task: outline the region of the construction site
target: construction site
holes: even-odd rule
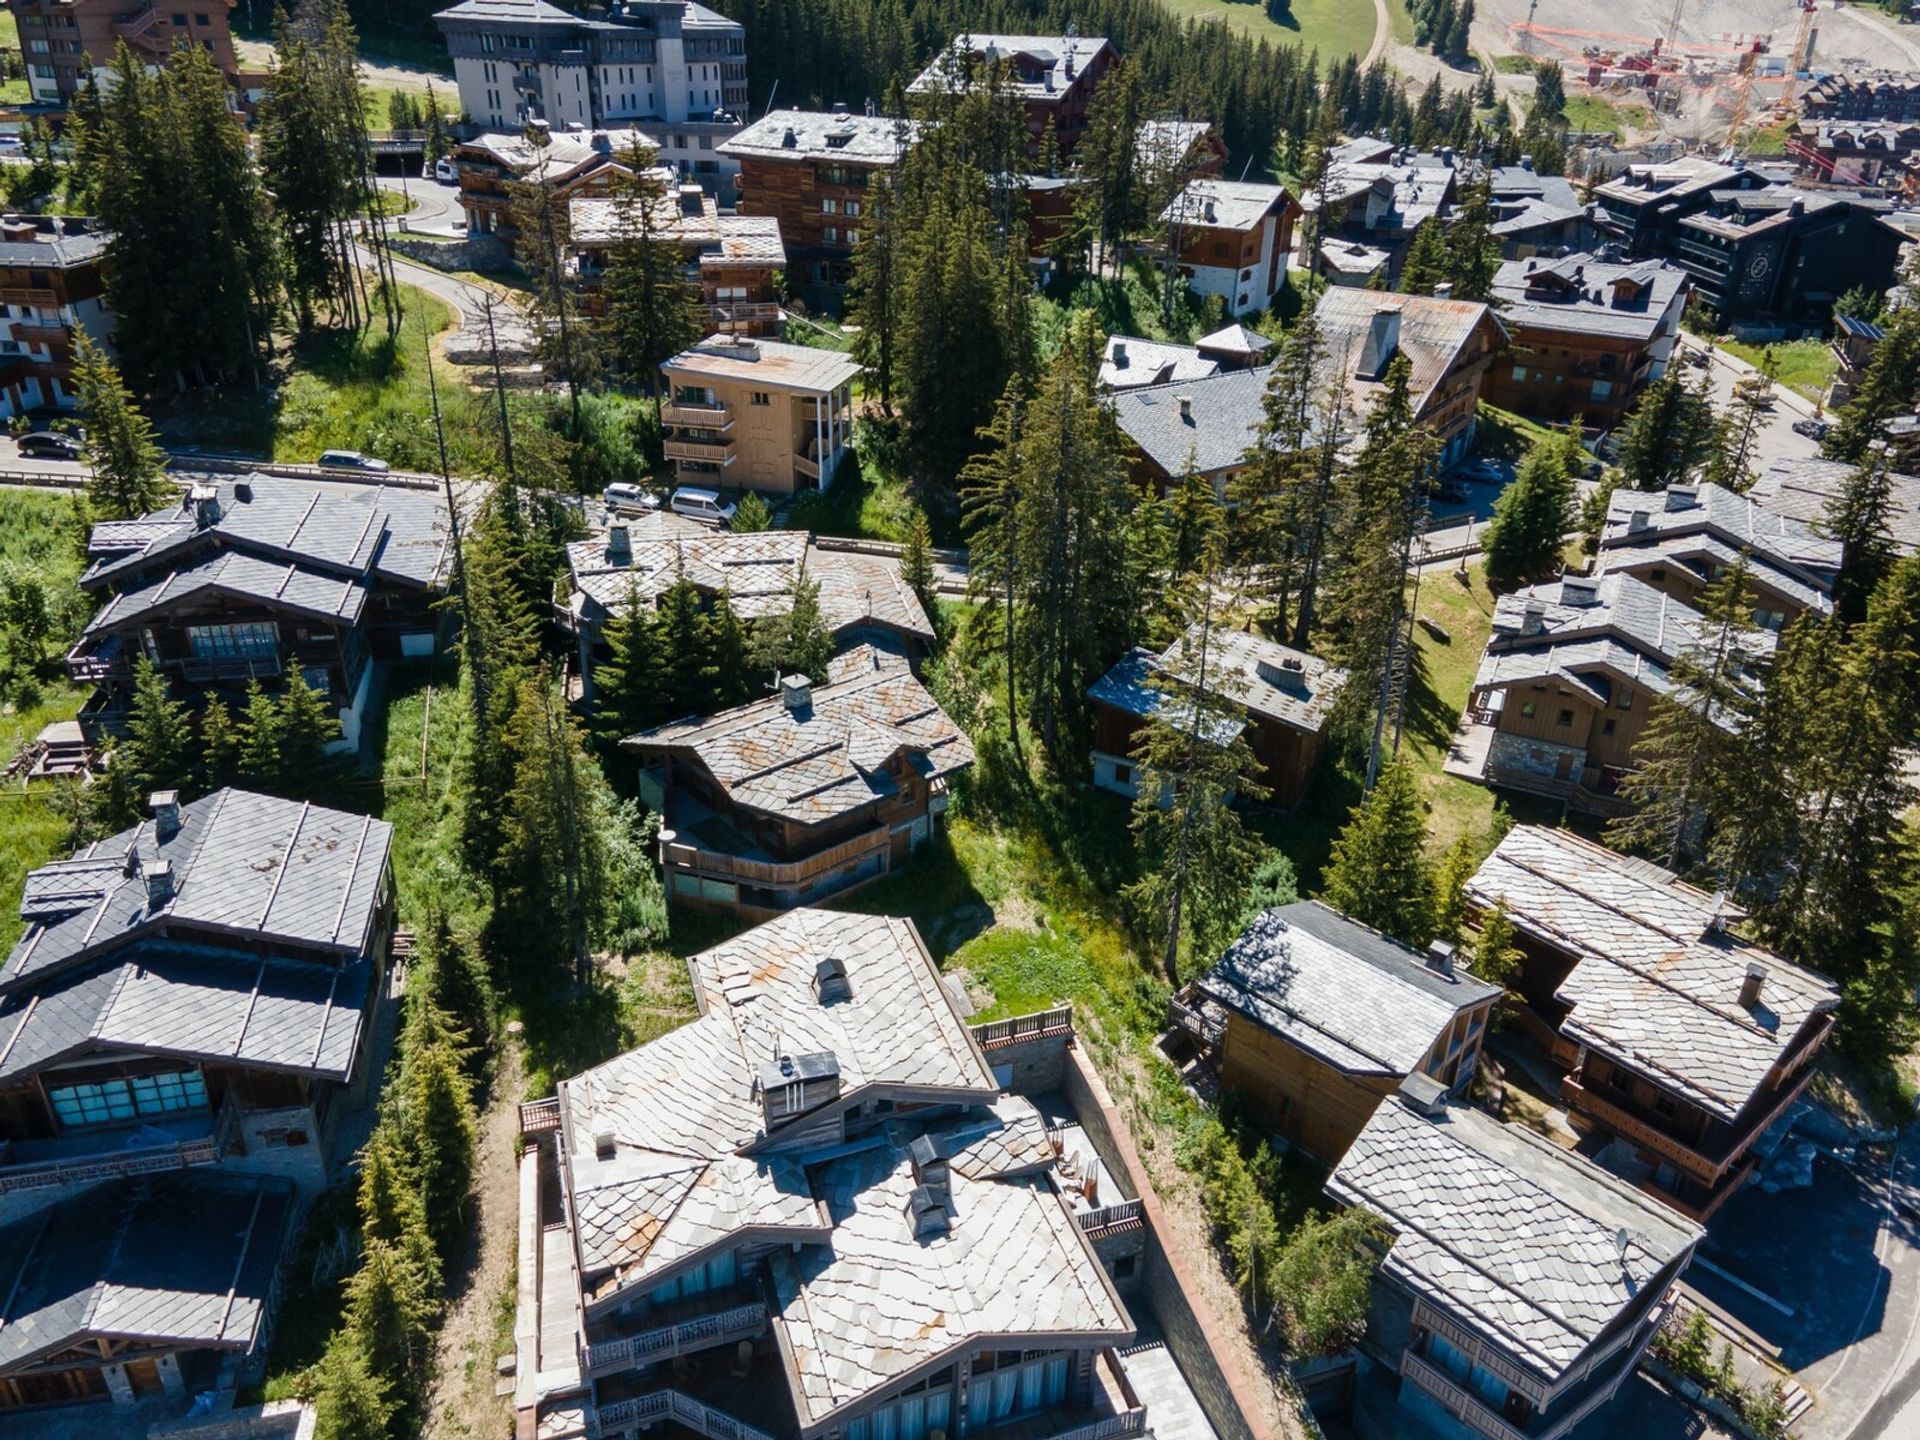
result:
[[[1795,96],[1810,72],[1864,68],[1920,71],[1920,26],[1899,23],[1884,11],[1819,0],[1619,0],[1605,7],[1605,29],[1591,25],[1596,9],[1588,0],[1486,0],[1477,32],[1501,53],[1560,63],[1567,75],[1569,94],[1587,93],[1643,114],[1646,129],[1692,148],[1727,148],[1790,117]]]

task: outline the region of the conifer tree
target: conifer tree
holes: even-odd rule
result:
[[[527,673],[520,681],[503,749],[513,763],[511,788],[501,830],[503,844],[499,868],[511,907],[528,935],[541,935],[570,958],[575,981],[584,984],[591,968],[590,940],[605,900],[605,837],[593,822],[592,771],[576,723],[544,677]]]
[[[134,519],[162,507],[176,492],[166,475],[166,457],[149,422],[140,411],[108,356],[83,330],[76,332],[74,384],[80,408],[87,418],[87,431],[81,453],[91,472],[85,493],[92,517],[102,520]]]
[[[1302,1360],[1335,1354],[1355,1344],[1366,1331],[1371,1281],[1381,1253],[1382,1221],[1363,1207],[1354,1207],[1325,1218],[1308,1215],[1291,1233],[1280,1250],[1271,1281],[1284,1325],[1288,1354]]]
[[[381,1239],[364,1237],[360,1267],[347,1282],[345,1327],[355,1336],[366,1354],[375,1358],[398,1382],[402,1393],[417,1393],[431,1352],[430,1329],[437,1312],[432,1282],[409,1252]]]
[[[241,735],[228,706],[223,699],[216,697],[208,702],[200,717],[201,775],[204,789],[211,790],[231,784],[237,775],[240,761]]]
[[[626,600],[604,627],[603,637],[612,655],[594,666],[594,735],[602,754],[612,755],[621,740],[664,719],[661,701],[663,687],[661,655],[652,608],[642,598],[636,585],[630,585]]]
[[[1493,517],[1482,538],[1488,582],[1495,590],[1508,590],[1557,570],[1566,537],[1575,520],[1575,478],[1586,457],[1579,441],[1580,426],[1577,420],[1566,429],[1543,438],[1534,445],[1513,480],[1496,499]]]
[[[461,944],[454,934],[446,911],[436,908],[421,932],[419,951],[410,975],[409,994],[422,993],[435,1014],[445,1016],[450,1027],[459,1035],[473,1063],[469,1068],[478,1080],[483,1075],[492,1040],[494,989],[483,957],[474,946]]]
[[[1713,787],[1742,783],[1730,766],[1737,749],[1730,733],[1745,724],[1757,703],[1750,572],[1745,554],[1702,595],[1699,644],[1679,651],[1670,670],[1671,689],[1658,696],[1634,751],[1634,764],[1621,786],[1622,797],[1634,805],[1633,812],[1610,823],[1607,840],[1619,848],[1648,850],[1667,868],[1678,869],[1684,856],[1700,852],[1697,837],[1715,806]]]
[[[1736,493],[1746,493],[1756,477],[1758,443],[1771,403],[1773,382],[1764,372],[1741,378],[1735,385],[1728,405],[1716,423],[1704,478]]]
[[[1472,972],[1480,979],[1510,989],[1524,961],[1524,954],[1519,947],[1515,929],[1503,897],[1482,919],[1472,950]],[[1496,1016],[1505,1003],[1496,1002]]]
[[[1020,633],[1017,602],[1021,577],[1023,468],[1022,427],[1027,398],[1023,376],[1012,375],[988,425],[982,428],[981,439],[986,442],[960,472],[964,518],[970,542],[969,600],[994,605],[1000,613],[1007,728],[1015,755],[1020,754],[1017,645]]]
[[[705,327],[699,292],[687,277],[685,260],[665,224],[672,205],[655,171],[655,153],[635,145],[623,155],[622,163],[630,173],[616,179],[614,208],[621,239],[611,250],[602,284],[608,342],[623,371],[644,385],[649,394],[657,393],[661,364],[700,339]]]
[[[1424,949],[1432,936],[1435,919],[1434,878],[1424,852],[1426,819],[1414,777],[1406,762],[1396,759],[1383,766],[1375,784],[1334,843],[1323,896],[1332,907],[1417,949]]]
[[[1457,945],[1461,942],[1468,906],[1466,887],[1477,867],[1473,844],[1469,837],[1462,835],[1449,847],[1436,875],[1433,937]]]
[[[764,676],[807,675],[816,684],[825,682],[835,646],[819,605],[819,583],[809,577],[803,564],[794,571],[789,588],[790,604],[786,612],[760,621],[753,633],[753,667]]]
[[[1895,311],[1884,329],[1883,339],[1876,345],[1863,378],[1821,446],[1825,458],[1858,464],[1864,462],[1874,441],[1883,439],[1888,419],[1914,410],[1916,393],[1920,393],[1920,310],[1910,305]]]
[[[705,659],[702,677],[708,698],[705,708],[711,710],[730,708],[747,700],[753,694],[753,677],[751,661],[751,638],[727,592],[723,590],[715,599],[703,622],[703,652]]]
[[[450,1262],[460,1247],[471,1180],[475,1138],[471,1083],[453,1046],[443,1041],[410,1047],[400,1077],[401,1151],[410,1158],[427,1222],[443,1262]]]
[[[898,210],[902,186],[901,163],[908,148],[910,131],[903,111],[897,112],[893,135],[895,164],[869,171],[864,219],[853,250],[847,299],[849,318],[860,327],[853,346],[854,357],[862,364],[883,411],[892,414],[895,389],[895,358],[899,341],[904,284],[900,249],[905,220]]]
[[[256,679],[249,681],[246,693],[245,717],[239,754],[239,771],[250,784],[270,786],[281,776],[284,751],[282,743],[282,711],[274,696],[265,691]]]
[[[1493,298],[1493,284],[1502,262],[1501,241],[1492,231],[1493,217],[1490,182],[1484,180],[1464,186],[1453,220],[1445,231],[1446,277],[1451,284],[1451,299],[1489,303]]]
[[[1701,394],[1689,386],[1682,367],[1671,366],[1644,390],[1637,408],[1623,428],[1618,463],[1629,485],[1642,490],[1662,490],[1687,478],[1704,457],[1714,429],[1711,409]]]
[[[660,651],[659,677],[664,689],[663,700],[669,718],[690,717],[708,713],[708,691],[702,672],[705,667],[704,634],[698,591],[683,573],[660,597],[657,607],[657,641]]]
[[[536,347],[547,370],[565,382],[568,390],[572,436],[580,433],[580,387],[598,375],[603,359],[597,325],[580,309],[567,275],[567,257],[570,245],[568,201],[554,182],[550,155],[551,138],[542,127],[531,126],[524,132],[537,157],[522,177],[508,182],[510,215],[515,231],[515,257],[530,280],[526,305],[535,333]],[[623,358],[630,360],[631,322],[628,340],[622,344]],[[616,296],[606,294],[610,320]]]
[[[172,698],[169,679],[143,654],[134,663],[134,693],[129,708],[126,731],[118,746],[115,763],[138,788],[141,796],[156,790],[183,788],[193,770],[193,729],[186,705]]]
[[[359,1335],[344,1327],[335,1331],[313,1372],[311,1382],[316,1413],[314,1440],[388,1440],[388,1426],[400,1408],[391,1383],[376,1369]]]
[[[436,1291],[440,1281],[440,1261],[432,1240],[421,1195],[397,1151],[397,1139],[394,1126],[384,1121],[376,1125],[363,1151],[356,1198],[363,1240],[392,1247],[405,1256],[431,1291]]]
[[[1842,544],[1842,560],[1833,591],[1836,614],[1851,625],[1865,616],[1868,599],[1894,562],[1895,550],[1889,525],[1892,503],[1891,457],[1885,441],[1871,445],[1827,505],[1820,527],[1824,534]]]
[[[302,674],[296,670],[289,673],[278,707],[279,783],[284,786],[300,787],[309,782],[324,762],[326,747],[341,737],[341,725],[323,695],[310,687]]]
[[[1399,287],[1404,293],[1432,295],[1437,284],[1449,279],[1450,258],[1445,231],[1437,218],[1429,217],[1416,226],[1411,244],[1402,265]]]
[[[918,598],[930,621],[938,625],[936,581],[933,559],[930,528],[925,511],[920,506],[913,506],[910,510],[900,556],[900,571],[902,580]]]
[[[727,528],[733,533],[759,533],[771,529],[773,523],[771,511],[763,497],[756,491],[748,490],[736,504],[736,511]]]

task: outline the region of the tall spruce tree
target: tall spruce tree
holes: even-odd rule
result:
[[[580,387],[597,377],[603,362],[599,328],[580,308],[567,272],[570,243],[569,201],[558,186],[551,154],[551,137],[541,127],[529,126],[525,132],[536,158],[523,175],[508,182],[509,209],[515,232],[515,255],[530,282],[526,306],[535,332],[536,348],[547,371],[563,380],[568,389],[571,436],[580,433]]]
[[[1574,526],[1576,506],[1575,478],[1587,458],[1579,440],[1580,427],[1577,421],[1563,431],[1557,431],[1536,441],[1513,480],[1496,499],[1493,517],[1482,539],[1488,583],[1497,590],[1506,590],[1556,571],[1568,531]]]
[[[657,393],[661,363],[700,339],[705,325],[699,292],[687,277],[685,259],[667,230],[673,204],[655,170],[656,154],[636,144],[622,155],[626,174],[616,178],[614,211],[620,239],[611,250],[602,284],[607,344],[624,372],[640,381],[650,394]]]
[[[1842,545],[1842,559],[1833,592],[1836,613],[1849,624],[1859,621],[1866,613],[1868,599],[1894,562],[1895,551],[1889,523],[1892,509],[1892,459],[1888,445],[1883,440],[1870,445],[1829,502],[1821,518],[1821,531]]]
[[[107,354],[82,330],[77,336],[74,383],[80,408],[87,418],[87,431],[81,453],[91,472],[86,491],[88,509],[94,519],[113,520],[136,518],[161,507],[176,491],[166,475],[166,458],[153,428],[138,407]]]
[[[1738,493],[1745,493],[1756,478],[1760,439],[1772,401],[1773,382],[1766,374],[1758,373],[1741,379],[1735,383],[1729,403],[1715,424],[1704,479]]]
[[[155,790],[184,788],[194,770],[194,734],[187,706],[172,698],[169,679],[143,654],[135,661],[133,695],[129,705],[126,731],[117,748],[115,763],[138,788],[140,797]]]
[[[1433,935],[1436,907],[1435,878],[1425,854],[1425,817],[1413,772],[1405,762],[1396,759],[1383,767],[1374,786],[1334,842],[1323,896],[1329,905],[1417,949],[1424,948]]]
[[[1636,410],[1623,428],[1618,463],[1629,485],[1642,490],[1661,490],[1686,480],[1705,456],[1714,425],[1711,409],[1701,393],[1689,385],[1683,367],[1671,366],[1644,390]]]

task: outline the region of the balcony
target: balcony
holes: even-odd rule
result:
[[[10,338],[25,344],[67,345],[71,343],[72,336],[69,327],[62,321],[14,319],[11,323]]]
[[[117,1130],[46,1141],[0,1142],[0,1194],[56,1187],[187,1168],[218,1163],[238,1121],[230,1104],[215,1115],[207,1111],[170,1120],[150,1120],[135,1131]],[[128,1146],[128,1139],[143,1136],[149,1143]],[[158,1133],[173,1137],[162,1142],[152,1139]]]
[[[59,297],[52,288],[9,287],[0,289],[0,303],[44,309],[57,308],[60,303]]]
[[[1403,1378],[1425,1392],[1470,1429],[1489,1440],[1537,1440],[1532,1436],[1506,1421],[1474,1394],[1456,1383],[1447,1375],[1411,1352],[1401,1355],[1401,1373]]]
[[[186,682],[198,684],[227,681],[239,681],[276,678],[285,672],[285,661],[280,655],[208,657],[187,656],[164,660],[161,665],[162,670],[176,670]]]
[[[1145,1222],[1144,1201],[1134,1199],[1094,1209],[1076,1212],[1076,1221],[1083,1234],[1091,1241],[1142,1228]]]
[[[683,460],[716,463],[723,466],[730,465],[737,457],[731,439],[719,440],[689,440],[675,437],[666,439],[663,446],[665,458],[669,460]]]
[[[773,1440],[772,1436],[676,1390],[660,1390],[635,1398],[603,1404],[588,1410],[588,1434],[598,1440],[611,1440],[615,1437],[637,1434],[667,1419],[709,1440]]]
[[[796,451],[793,458],[794,471],[816,481],[820,479],[821,473],[819,465],[802,453]]]
[[[1073,1013],[1070,1006],[1061,1006],[1052,1009],[974,1025],[970,1029],[983,1050],[990,1050],[1034,1039],[1073,1033]]]
[[[723,404],[710,404],[676,400],[662,404],[660,416],[662,424],[681,425],[718,431],[730,430],[735,420],[731,406]]]
[[[758,1336],[767,1328],[767,1310],[763,1303],[755,1302],[626,1337],[586,1346],[582,1358],[583,1373],[596,1378]]]
[[[669,870],[683,870],[755,887],[788,890],[810,886],[833,875],[836,871],[888,851],[892,840],[886,827],[877,827],[801,860],[785,861],[758,858],[706,848],[680,840],[680,830],[662,830],[660,837],[661,862]]]

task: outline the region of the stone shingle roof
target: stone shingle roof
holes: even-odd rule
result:
[[[897,790],[888,768],[896,754],[927,778],[945,776],[974,763],[972,744],[899,658],[862,644],[831,662],[828,684],[813,687],[808,705],[790,710],[779,695],[709,717],[656,727],[621,742],[630,750],[679,753],[700,764],[734,806],[808,826],[843,817]]]
[[[1378,381],[1360,378],[1355,371],[1374,318],[1382,310],[1399,314],[1398,352],[1407,356],[1411,367],[1409,386],[1416,416],[1423,415],[1437,388],[1449,374],[1478,331],[1487,326],[1504,335],[1500,322],[1488,305],[1475,302],[1373,291],[1349,287],[1332,287],[1325,291],[1314,310],[1328,349],[1322,368],[1327,380],[1343,372],[1347,378],[1347,391],[1356,416],[1364,418],[1383,386]]]
[[[1160,385],[1206,378],[1219,372],[1219,361],[1201,356],[1197,347],[1160,342],[1128,335],[1114,335],[1107,339],[1099,375],[1100,386],[1115,391],[1147,385]]]
[[[924,94],[965,87],[966,73],[953,74],[957,52],[975,61],[994,60],[1008,62],[1008,87],[1030,102],[1064,98],[1075,82],[1109,46],[1103,37],[988,34],[973,32],[955,38],[909,86],[910,93]],[[1023,71],[1034,70],[1034,78],[1025,78]]]
[[[1310,734],[1319,732],[1348,672],[1322,659],[1246,632],[1221,627],[1213,632],[1208,663],[1210,686],[1254,715]],[[1153,715],[1170,700],[1169,692],[1149,682],[1155,673],[1190,681],[1198,666],[1199,629],[1197,624],[1159,655],[1140,647],[1123,656],[1089,690],[1089,697],[1141,718]]]
[[[743,158],[826,161],[865,166],[892,165],[918,136],[917,120],[792,109],[771,111],[718,146],[720,154],[738,159]]]
[[[180,828],[162,839],[152,820],[84,848],[67,861],[54,862],[29,876],[21,907],[28,926],[0,972],[0,992],[11,991],[60,969],[161,933],[208,942],[294,946],[338,958],[359,956],[370,942],[393,830],[386,821],[231,788],[220,790],[182,807]],[[173,878],[172,898],[151,906],[141,867],[156,860],[170,864]]]
[[[227,549],[171,570],[150,583],[113,594],[89,620],[82,634],[94,636],[143,622],[176,606],[201,604],[207,597],[218,596],[256,602],[274,611],[352,626],[358,621],[366,603],[368,588],[363,581],[309,569],[296,563],[272,561]]]
[[[1209,475],[1242,467],[1263,417],[1262,401],[1271,366],[1222,373],[1199,379],[1134,388],[1117,393],[1113,402],[1117,423],[1130,440],[1166,475],[1176,476],[1184,472],[1190,458],[1199,473]],[[1189,402],[1183,414],[1182,400]]]
[[[1655,866],[1622,856],[1563,830],[1521,825],[1509,833],[1468,884],[1468,893],[1479,907],[1503,902],[1519,931],[1566,954],[1575,962],[1555,997],[1572,1008],[1561,1028],[1565,1035],[1618,1061],[1722,1119],[1731,1120],[1763,1092],[1773,1067],[1810,1025],[1819,1023],[1839,1005],[1838,989],[1828,979],[1726,933],[1723,924],[1741,917],[1737,910]],[[1752,964],[1766,970],[1757,1003],[1740,1005],[1742,987]]]
[[[1551,1384],[1564,1376],[1647,1287],[1679,1274],[1702,1233],[1678,1214],[1542,1137],[1462,1106],[1448,1105],[1442,1118],[1425,1118],[1397,1099],[1381,1104],[1328,1181],[1328,1192],[1347,1205],[1363,1205],[1384,1217],[1395,1236],[1381,1270],[1491,1342],[1495,1349]]]
[[[291,1188],[279,1180],[195,1171],[110,1181],[0,1229],[0,1375],[31,1366],[37,1359],[91,1340],[142,1340],[186,1349],[217,1348],[246,1353],[257,1341],[294,1208]]]
[[[1610,263],[1584,253],[1555,259],[1533,258],[1507,261],[1496,274],[1493,287],[1505,323],[1511,328],[1592,335],[1648,342],[1659,332],[1689,278],[1684,269],[1656,262]],[[1639,293],[1631,300],[1616,300],[1614,286],[1621,278],[1640,281]],[[1560,287],[1549,284],[1550,278],[1565,281]]]
[[[1843,488],[1854,467],[1841,462],[1810,458],[1777,460],[1757,478],[1747,497],[1771,512],[1802,523],[1818,531],[1823,525],[1830,505]],[[1889,529],[1901,553],[1920,551],[1920,477],[1896,473],[1890,477]]]
[[[1190,181],[1164,208],[1159,218],[1164,223],[1176,223],[1193,227],[1239,231],[1251,230],[1278,206],[1283,211],[1290,202],[1289,192],[1282,186],[1201,177]]]
[[[1403,1076],[1416,1071],[1461,1011],[1494,999],[1501,989],[1461,972],[1445,975],[1428,968],[1422,955],[1314,900],[1265,911],[1253,919],[1219,962],[1197,982],[1202,992],[1324,1062],[1352,1074]]]

